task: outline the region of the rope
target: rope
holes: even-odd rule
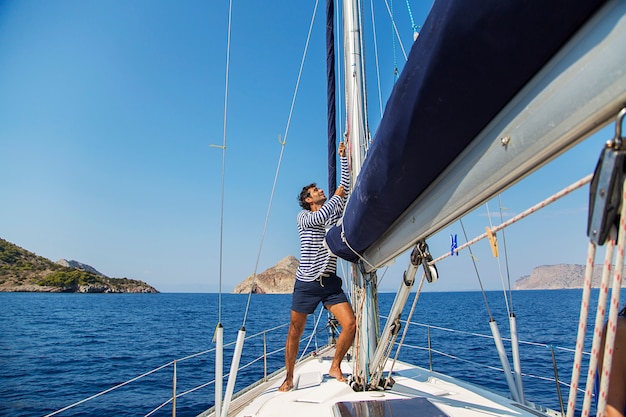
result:
[[[316,331],[318,327],[320,319],[321,319],[322,313],[324,309],[322,307],[315,322],[315,323],[313,331],[312,331],[306,346],[305,346],[299,360],[301,360],[304,356],[306,351],[310,345],[311,342],[314,336],[316,336]],[[318,350],[317,347],[317,338],[315,338],[316,344],[316,350]]]
[[[345,222],[341,221],[341,238],[342,240],[346,245],[359,259],[359,260],[368,265],[371,269],[376,269],[376,267],[366,259],[359,253],[351,247],[345,235],[344,223]]]
[[[622,281],[622,273],[624,266],[624,261],[626,241],[626,178],[622,187],[622,199],[618,237],[618,247],[613,278],[613,285],[611,291],[611,299],[608,323],[606,327],[606,334],[603,358],[603,364],[600,379],[600,390],[597,409],[598,416],[603,417],[606,407],[612,361],[614,350],[620,297],[620,293]]]
[[[366,298],[365,289],[358,286],[357,285],[353,292],[356,292],[355,297],[360,304],[356,310],[357,314],[356,319],[356,323],[361,323],[363,311],[363,306]],[[354,345],[355,357],[358,358],[361,344],[361,333],[358,327],[355,336]],[[361,370],[359,361],[357,359],[354,366],[354,375],[359,375]]]
[[[589,305],[591,293],[592,279],[596,249],[596,245],[590,240],[588,248],[586,266],[583,287],[583,291],[577,337],[573,369],[572,374],[570,391],[568,401],[567,417],[574,417],[578,385],[581,369],[585,338],[587,318],[589,313]]]
[[[602,336],[602,330],[605,313],[605,309],[608,290],[608,285],[610,277],[611,263],[615,246],[616,230],[612,227],[607,245],[605,257],[601,285],[598,301],[592,346],[591,354],[586,382],[585,396],[583,402],[582,416],[585,417],[589,416],[590,407],[591,407],[596,370],[599,357],[599,352]]]
[[[252,292],[256,279],[259,261],[261,253],[272,204],[283,155],[295,104],[305,61],[307,54],[319,1],[316,0],[313,12],[311,19],[304,50],[293,95],[287,122],[284,135],[284,140],[278,140],[281,145],[281,150],[272,189],[260,244],[254,271],[247,302],[242,325],[244,328],[249,310]]]
[[[410,5],[409,1],[407,0],[406,1],[406,3],[407,9],[411,23],[414,33],[414,37],[418,32],[418,30],[419,26],[415,24],[415,22]]]
[[[580,188],[590,182],[592,178],[592,174],[589,175],[574,183],[534,206],[505,222],[491,229],[491,232],[495,233],[509,226],[541,209],[577,189]],[[487,237],[488,233],[483,233],[477,237],[454,249],[454,251],[448,251],[444,254],[430,262],[431,265],[439,262],[455,253],[456,253],[466,248]]]

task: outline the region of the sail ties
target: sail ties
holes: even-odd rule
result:
[[[345,233],[344,223],[342,218],[339,222],[339,226],[341,227],[341,232],[340,234],[342,242],[359,258],[359,260],[365,264],[367,264],[369,268],[373,270],[378,269],[374,265],[367,260],[364,256],[352,248],[347,239]]]

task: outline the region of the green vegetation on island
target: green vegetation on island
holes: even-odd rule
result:
[[[142,281],[125,278],[110,278],[103,275],[79,268],[67,267],[35,254],[5,240],[0,238],[0,292],[71,292],[112,293],[130,292],[135,293],[156,293],[159,291]]]

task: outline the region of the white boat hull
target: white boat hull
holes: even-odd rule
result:
[[[390,390],[378,391],[355,392],[347,383],[339,382],[327,374],[334,351],[332,347],[327,347],[316,356],[311,356],[297,364],[295,375],[295,389],[285,393],[277,391],[284,378],[284,371],[274,374],[265,382],[251,386],[234,399],[227,416],[248,417],[256,416],[287,417],[321,417],[360,416],[435,416],[466,417],[489,416],[560,416],[558,412],[548,409],[538,410],[529,405],[521,405],[508,398],[474,385],[403,362],[395,362],[393,377],[395,383]],[[413,399],[422,399],[410,404],[410,414],[398,414],[394,406],[398,402]],[[344,360],[341,367],[344,374],[352,374],[351,363]],[[202,417],[214,416],[214,410],[208,410]],[[380,402],[380,407],[372,406],[373,401]],[[434,415],[433,410],[440,410]]]

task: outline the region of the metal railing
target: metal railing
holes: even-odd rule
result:
[[[46,415],[45,417],[56,415],[139,381],[158,372],[171,369],[172,387],[172,396],[144,415],[149,417],[171,404],[172,416],[176,416],[177,400],[191,393],[215,384],[215,380],[208,381],[181,392],[177,392],[179,382],[180,364],[195,359],[204,357],[217,349],[214,348],[176,359],[96,394],[76,402]],[[428,361],[428,366],[431,371],[437,371],[438,367],[445,373],[452,371],[449,366],[437,366],[435,356],[465,364],[474,368],[479,367],[501,373],[505,372],[502,368],[464,358],[458,354],[452,354],[436,348],[433,342],[433,332],[445,332],[467,337],[492,339],[493,336],[474,332],[470,332],[415,322],[409,322],[408,324],[425,330],[424,346],[408,343],[403,343],[402,348],[424,352],[424,362]],[[287,323],[247,336],[245,341],[260,338],[263,353],[240,366],[239,370],[247,369],[262,361],[262,381],[267,381],[269,375],[278,371],[280,367],[276,369],[268,369],[268,358],[285,351],[284,343],[275,349],[268,342],[268,334],[287,328]],[[554,354],[551,359],[545,354],[546,359],[554,370],[554,374],[549,376],[530,373],[522,373],[523,378],[534,379],[555,384],[559,392],[561,386],[570,386],[559,378]],[[574,350],[540,343],[520,341],[520,344],[544,349],[548,349],[552,352],[556,350],[573,354]],[[301,342],[315,337],[326,329],[318,329],[312,333],[302,338]],[[250,346],[247,352],[254,348],[259,349],[259,344]],[[225,347],[234,346],[235,342],[225,343]],[[406,325],[407,321],[401,321]],[[462,380],[465,378],[457,377]],[[223,376],[227,378],[228,374]]]
[[[444,364],[437,367],[435,356],[463,363],[472,369],[481,368],[502,374],[506,371],[501,366],[495,366],[465,358],[459,353],[452,354],[436,348],[433,342],[433,331],[453,333],[462,336],[494,340],[492,335],[453,329],[444,327],[410,321],[402,320],[403,325],[417,326],[425,331],[423,346],[415,344],[405,343],[400,346],[396,342],[396,348],[404,348],[424,352],[424,361],[428,361],[428,367],[430,371],[441,372],[447,374],[453,374],[451,367]],[[519,344],[530,348],[541,349],[532,355],[524,355],[531,356],[537,362],[541,361],[540,371],[551,372],[550,374],[539,374],[535,368],[532,373],[523,371],[522,377],[528,380],[533,380],[552,385],[555,394],[555,402],[560,408],[562,413],[565,413],[561,388],[565,387],[569,389],[572,385],[560,378],[559,374],[556,351],[561,355],[561,364],[566,365],[566,372],[571,371],[570,367],[575,353],[575,349],[562,347],[549,344],[518,340]],[[524,386],[528,390],[548,392],[543,384],[541,388],[530,386]],[[475,381],[468,381],[478,385],[483,385],[478,377]],[[590,352],[584,351],[584,356],[591,356]],[[485,343],[486,347],[491,347],[494,343]],[[571,355],[572,360],[567,359],[562,356]],[[503,338],[506,342],[511,343],[511,339]],[[461,380],[468,380],[460,376],[456,377]],[[578,392],[584,392],[584,389],[577,388]],[[493,379],[488,384],[493,385]],[[487,354],[481,357],[489,357]],[[455,367],[458,371],[461,367]]]
[[[184,357],[176,359],[155,368],[151,370],[89,397],[83,399],[46,415],[45,417],[53,416],[73,408],[109,393],[141,380],[157,372],[172,368],[172,396],[145,415],[149,417],[169,404],[172,404],[172,415],[176,416],[176,400],[191,393],[214,384],[215,380],[204,383],[182,392],[176,392],[178,377],[178,364],[215,352],[216,348],[213,348]],[[245,369],[262,360],[263,360],[263,379],[266,379],[268,374],[267,361],[268,357],[284,351],[284,347],[277,349],[268,352],[267,339],[267,334],[280,330],[288,326],[288,323],[247,336],[246,340],[262,337],[263,349],[263,355],[253,359],[239,368],[240,370]],[[234,346],[235,341],[223,345],[226,347]],[[228,377],[228,373],[224,377]]]

